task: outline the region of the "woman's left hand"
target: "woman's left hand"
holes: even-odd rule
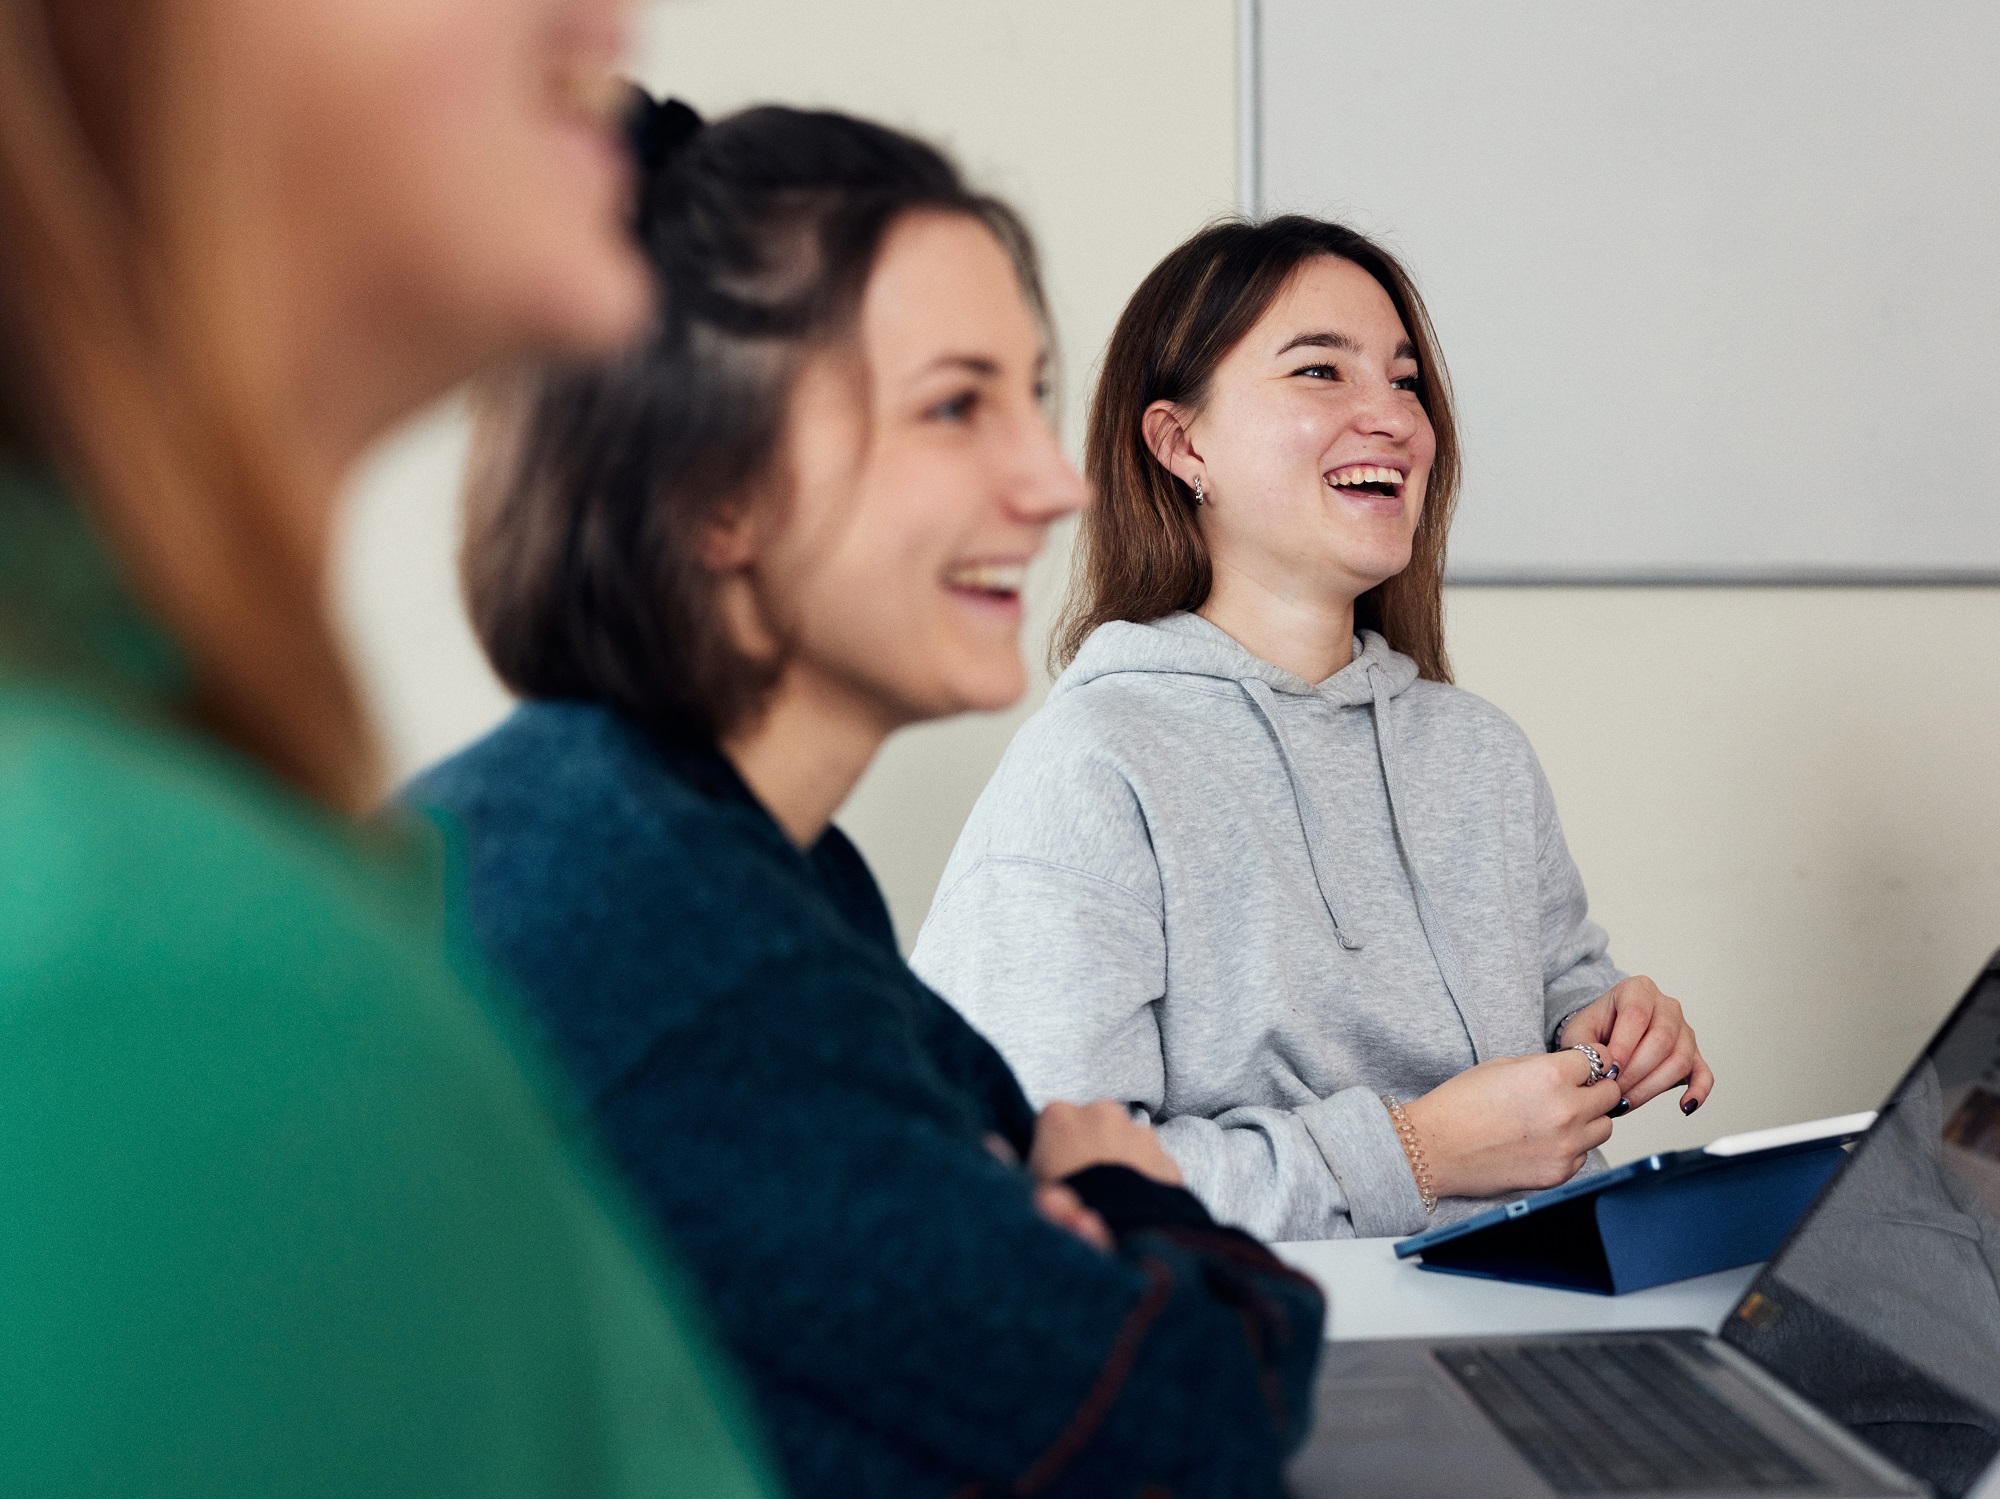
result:
[[[1665,994],[1647,977],[1632,977],[1615,986],[1569,1019],[1560,1035],[1560,1047],[1588,1044],[1601,1051],[1607,1063],[1616,1065],[1625,1103],[1611,1117],[1638,1107],[1679,1084],[1687,1085],[1681,1100],[1681,1112],[1691,1115],[1709,1095],[1715,1082],[1678,1001]]]

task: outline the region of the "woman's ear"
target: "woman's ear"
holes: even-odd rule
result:
[[[755,661],[776,661],[782,648],[761,595],[757,569],[766,541],[757,506],[731,502],[711,517],[699,534],[695,555],[712,577],[711,609],[738,650]]]
[[[1189,414],[1176,403],[1162,400],[1150,404],[1142,418],[1142,433],[1149,449],[1162,466],[1184,483],[1192,486],[1198,477],[1204,477],[1204,462],[1194,447],[1188,432]]]
[[[705,567],[716,574],[738,573],[748,569],[756,560],[760,542],[759,529],[753,522],[751,506],[731,503],[716,513],[702,530],[697,554]]]

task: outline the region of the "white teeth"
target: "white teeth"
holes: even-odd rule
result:
[[[962,565],[951,569],[946,576],[947,583],[953,587],[997,594],[1018,594],[1024,587],[1028,569],[1026,563],[998,562],[981,562]]]
[[[1404,475],[1396,469],[1376,466],[1355,465],[1334,472],[1328,476],[1328,482],[1335,487],[1344,487],[1375,483],[1400,487],[1404,481]]]

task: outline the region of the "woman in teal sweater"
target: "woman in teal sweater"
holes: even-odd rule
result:
[[[372,748],[323,609],[333,495],[352,458],[388,422],[496,357],[538,348],[597,351],[626,336],[645,315],[645,281],[619,230],[623,170],[602,106],[616,37],[601,6],[567,0],[244,0],[109,7],[8,0],[0,9],[0,1196],[0,1490],[34,1496],[753,1496],[769,1492],[729,1391],[675,1287],[620,1225],[448,958],[438,856],[406,827],[361,831],[344,814],[372,792]]]
[[[1254,1240],[1212,1222],[1151,1134],[1115,1103],[1030,1109],[1006,1063],[900,960],[879,891],[831,817],[893,728],[960,710],[1001,708],[1023,692],[1020,584],[1047,528],[1085,498],[1042,409],[1046,336],[1026,233],[926,144],[849,116],[757,108],[698,130],[687,110],[656,110],[640,225],[667,311],[645,349],[608,367],[551,371],[494,411],[476,470],[466,557],[473,616],[496,666],[531,701],[493,734],[419,778],[407,794],[464,833],[473,925],[515,976],[642,1202],[669,1236],[743,1368],[798,1499],[993,1493],[1243,1499],[1277,1495],[1283,1458],[1305,1432],[1324,1310],[1318,1290]]]

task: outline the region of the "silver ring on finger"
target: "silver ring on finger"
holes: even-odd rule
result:
[[[1610,1075],[1610,1071],[1599,1050],[1589,1044],[1577,1043],[1568,1048],[1584,1054],[1590,1066],[1590,1074],[1586,1086],[1593,1085]]]

